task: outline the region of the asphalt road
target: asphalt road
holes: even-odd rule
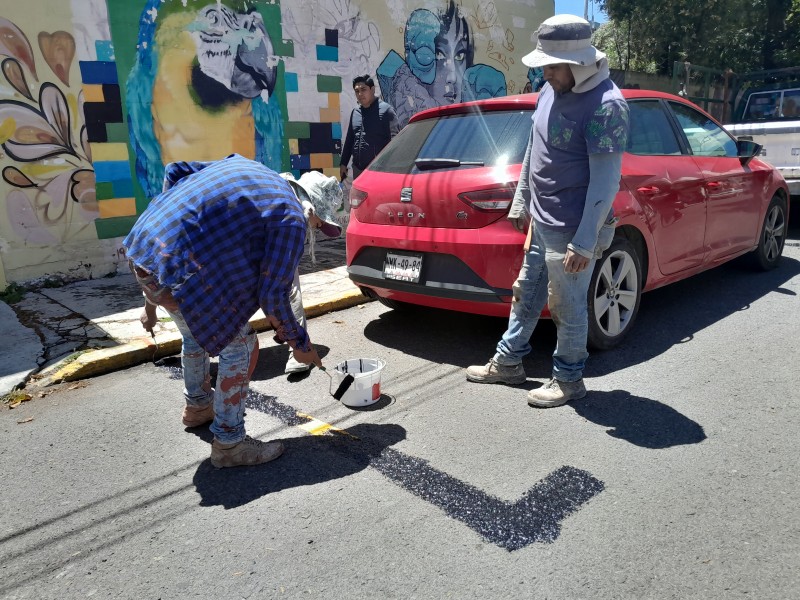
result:
[[[378,357],[386,361],[378,404],[356,411],[332,399],[327,376],[318,371],[289,379],[281,373],[287,352],[264,335],[247,414],[248,433],[262,439],[283,438],[288,450],[279,460],[260,467],[216,470],[209,465],[209,430],[185,430],[181,424],[182,386],[176,367],[147,365],[61,387],[14,410],[0,411],[0,476],[0,598],[370,598],[434,599],[583,598],[792,598],[800,587],[800,514],[797,509],[799,409],[797,358],[799,332],[800,244],[794,234],[778,271],[754,274],[734,264],[645,295],[635,330],[623,348],[592,356],[586,374],[590,395],[583,401],[548,411],[528,408],[524,394],[548,378],[555,330],[548,321],[536,328],[536,351],[525,361],[529,382],[518,388],[467,383],[462,369],[489,359],[504,321],[433,311],[393,312],[375,302],[311,320],[310,331],[329,368],[344,359]],[[327,423],[345,432],[317,435]]]

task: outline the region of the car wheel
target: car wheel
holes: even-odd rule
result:
[[[786,211],[786,201],[776,195],[771,201],[766,213],[762,227],[757,247],[752,254],[752,265],[761,270],[771,270],[778,266],[784,247],[787,226]]]
[[[588,333],[588,344],[591,348],[603,350],[617,346],[632,328],[639,308],[642,291],[642,281],[641,262],[635,248],[626,237],[616,237],[610,246],[596,263],[589,288],[588,301],[589,328]]]

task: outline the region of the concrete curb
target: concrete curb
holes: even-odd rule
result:
[[[91,350],[69,356],[48,367],[31,378],[31,383],[38,387],[45,387],[60,383],[79,380],[104,374],[179,353],[181,349],[181,336],[175,332],[165,332],[156,336],[157,347],[149,336],[142,336],[126,342],[117,347]],[[307,319],[368,302],[373,300],[362,295],[358,289],[342,293],[335,298],[304,306]],[[266,317],[256,315],[249,322],[258,333],[272,329]]]

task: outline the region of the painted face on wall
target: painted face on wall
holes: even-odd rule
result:
[[[200,68],[204,74],[220,83],[232,92],[246,98],[252,98],[260,94],[264,90],[271,94],[275,83],[277,62],[273,54],[273,49],[262,18],[258,12],[238,13],[223,5],[210,5],[198,11],[196,20],[188,28],[194,38],[197,49],[197,57]]]
[[[468,64],[469,39],[467,31],[461,27],[462,19],[457,18],[450,21],[448,29],[443,23],[442,31],[435,40],[436,73],[433,83],[428,86],[432,97],[444,104],[453,104],[461,101],[461,83]]]

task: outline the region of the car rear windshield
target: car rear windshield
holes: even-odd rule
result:
[[[448,168],[468,168],[478,166],[492,166],[519,163],[523,160],[532,125],[531,118],[533,110],[514,111],[479,112],[438,117],[411,123],[401,131],[369,166],[370,171],[405,174],[419,172],[415,162],[419,159],[448,159],[470,164],[459,167],[453,166]]]
[[[749,96],[743,116],[743,121],[756,121],[790,119],[796,119],[800,117],[800,87],[791,89],[767,91],[763,92],[754,92]]]

